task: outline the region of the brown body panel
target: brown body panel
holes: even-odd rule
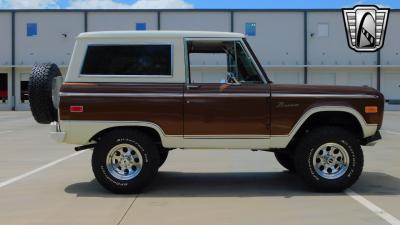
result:
[[[184,127],[185,135],[270,135],[269,112],[269,85],[263,84],[247,84],[239,85],[217,84],[196,84],[194,88],[186,88],[185,93],[184,118]]]
[[[82,96],[62,96],[60,102],[60,120],[67,120],[132,121],[143,121],[155,123],[168,135],[288,135],[303,114],[314,107],[325,106],[344,106],[353,108],[360,113],[368,124],[381,124],[383,116],[383,95],[374,89],[366,87],[357,87],[306,85],[253,84],[239,85],[215,84],[200,84],[191,89],[184,84],[163,83],[157,84],[131,83],[65,83],[60,91],[64,94],[73,93],[82,93]],[[367,114],[364,110],[365,106],[379,106],[378,113]],[[100,96],[104,94],[127,94],[139,94],[139,96],[132,97]],[[70,112],[70,106],[84,106],[84,113]],[[345,97],[351,95],[366,95],[371,97]],[[98,94],[99,96],[84,95],[84,93]],[[330,97],[321,97],[321,94],[330,95]],[[151,94],[148,96],[140,96],[140,94]]]
[[[95,96],[62,96],[60,100],[60,120],[89,120],[112,121],[142,121],[151,122],[160,126],[167,135],[183,135],[183,84],[153,84],[123,83],[66,83],[62,86],[61,93],[94,93],[98,94],[105,93],[115,93],[149,94],[154,93],[160,96],[115,97]],[[82,105],[84,108],[84,112],[80,113],[69,112],[69,107],[73,105]]]
[[[288,135],[292,129],[304,113],[315,107],[324,106],[346,106],[354,109],[360,113],[368,124],[381,124],[382,122],[384,105],[383,104],[383,95],[374,89],[367,87],[339,86],[317,85],[289,85],[271,84],[271,133],[274,135]],[[370,105],[379,107],[378,113],[369,114],[365,113],[365,106],[372,106]],[[352,95],[365,95],[371,97],[345,97]],[[288,94],[290,97],[283,96],[280,94]],[[331,97],[323,97],[323,95],[328,95]]]

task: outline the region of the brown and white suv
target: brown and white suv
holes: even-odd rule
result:
[[[76,150],[93,148],[92,167],[97,180],[106,188],[115,193],[131,193],[138,192],[153,180],[171,149],[248,149],[274,152],[279,163],[289,170],[298,174],[313,188],[320,191],[340,191],[352,185],[361,174],[363,166],[363,153],[360,145],[371,145],[380,139],[379,130],[382,124],[384,96],[375,89],[367,87],[301,85],[282,85],[271,83],[243,35],[236,33],[210,32],[160,31],[128,32],[105,32],[83,33],[77,39],[67,74],[63,81],[58,67],[52,63],[35,65],[30,78],[29,89],[31,109],[34,117],[39,123],[51,123],[51,135],[56,141],[80,145]],[[202,67],[211,61],[211,65]]]

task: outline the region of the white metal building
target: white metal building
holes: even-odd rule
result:
[[[56,62],[65,74],[68,66],[76,36],[81,32],[109,30],[192,30],[229,31],[245,33],[252,47],[269,76],[275,83],[297,83],[351,85],[367,85],[382,90],[387,100],[386,109],[400,109],[400,10],[391,10],[384,47],[380,51],[373,53],[356,53],[348,47],[341,10],[198,10],[189,10],[0,10],[0,110],[24,110],[29,109],[27,97],[27,82],[32,64],[42,62]],[[211,64],[208,60],[199,58],[196,62],[201,70],[207,73],[217,71],[223,66],[218,63]]]

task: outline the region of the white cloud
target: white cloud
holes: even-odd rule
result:
[[[127,8],[125,7],[129,5],[127,4],[126,4],[114,2],[111,0],[72,0],[69,5],[68,8],[75,9],[116,9]]]
[[[115,2],[112,0],[69,0],[67,4],[67,8],[74,9],[176,9],[193,8],[192,4],[188,3],[184,0],[138,0],[132,3],[127,3]],[[56,8],[60,8],[58,4],[58,0],[0,0],[0,9],[39,9]]]
[[[76,9],[176,9],[193,8],[193,5],[188,3],[183,0],[138,0],[131,4],[125,3],[115,2],[111,0],[71,0],[70,4],[67,8]]]
[[[131,8],[146,9],[154,9],[158,8],[159,9],[163,8],[164,9],[171,8],[176,9],[193,8],[193,5],[184,1],[185,0],[138,0],[138,1],[132,4]]]
[[[0,9],[7,9],[5,8],[14,9],[36,9],[55,8],[60,8],[57,4],[57,0],[0,0]]]
[[[377,7],[382,8],[391,8],[390,5],[382,4],[376,4]]]

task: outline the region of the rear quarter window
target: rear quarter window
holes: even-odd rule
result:
[[[157,75],[170,76],[172,75],[172,45],[159,45],[155,44],[153,45],[89,45],[87,49],[83,64],[80,74],[87,75],[144,75],[153,76]]]

